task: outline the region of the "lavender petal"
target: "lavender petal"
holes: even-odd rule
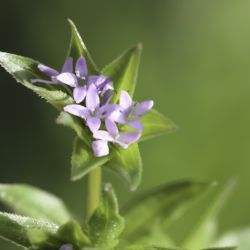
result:
[[[129,144],[123,142],[117,139],[113,142],[115,143],[122,147],[123,149],[127,149],[129,146]]]
[[[110,89],[106,90],[108,91],[104,91],[106,92],[102,94],[103,98],[103,99],[102,103],[105,104],[109,103],[109,102],[111,99],[114,93],[114,90]]]
[[[98,116],[98,117],[102,118],[106,118],[110,116],[111,116],[112,113],[116,111],[119,107],[118,105],[114,104],[105,104],[99,108],[98,109],[96,112]]]
[[[107,77],[103,75],[99,75],[98,78],[97,78],[95,83],[93,84],[95,84],[97,88],[104,86],[106,83],[106,81],[109,79]]]
[[[112,82],[109,82],[105,84],[101,89],[101,95],[103,96],[106,94],[104,93],[110,92],[108,93],[113,93],[114,92],[114,88]]]
[[[93,84],[95,85],[97,84],[95,84],[99,77],[100,76],[93,75],[92,76],[88,76],[87,79],[87,85],[89,86]]]
[[[100,101],[95,84],[94,86],[93,84],[89,86],[86,97],[86,104],[87,108],[89,108],[92,112],[95,111],[96,108],[99,107],[100,103]]]
[[[86,97],[87,91],[86,86],[78,86],[74,88],[73,93],[74,101],[75,99],[76,103],[81,103],[84,99]]]
[[[31,83],[39,83],[54,84],[59,84],[59,82],[57,81],[49,80],[37,79],[33,79],[32,78]]]
[[[73,73],[73,59],[72,57],[68,57],[65,61],[64,66],[63,64],[62,71],[60,72],[65,73],[63,72]]]
[[[64,107],[64,111],[65,111],[76,116],[80,117],[84,119],[88,119],[90,114],[89,110],[85,107],[77,104],[71,104],[73,105],[68,105]]]
[[[143,124],[138,120],[134,120],[136,121],[131,121],[127,123],[127,125],[137,130],[142,131],[144,129]]]
[[[140,117],[141,116],[145,115],[151,108],[152,110],[152,108],[154,104],[155,103],[151,100],[147,101],[145,101],[141,103],[138,103],[135,107],[135,115]]]
[[[113,112],[110,116],[110,118],[114,120],[114,121],[122,124],[126,124],[127,123],[125,114],[119,110],[117,110]]]
[[[110,118],[107,118],[105,121],[105,125],[107,129],[107,130],[109,133],[110,134],[114,137],[118,135],[119,133],[118,127],[117,126],[114,121]]]
[[[62,245],[59,250],[73,250],[73,246],[70,244],[64,244],[66,245]]]
[[[118,143],[122,146],[124,147],[124,145],[130,146],[128,145],[135,143],[140,138],[141,134],[142,133],[134,132],[124,132],[123,134],[122,132],[117,140],[117,144]]]
[[[129,94],[125,91],[121,91],[120,98],[120,106],[124,109],[128,109],[133,103],[131,98]]]
[[[95,82],[93,82],[99,91],[105,91],[109,89],[113,89],[112,85],[112,81],[107,77],[103,75],[101,75],[97,77]]]
[[[94,153],[95,156],[100,157],[104,156],[109,154],[109,150],[108,143],[109,142],[101,140],[97,140],[92,142],[92,149]]]
[[[86,121],[87,123],[87,125],[89,128],[93,133],[99,129],[101,125],[101,120],[99,118],[95,117],[88,117]]]
[[[63,83],[72,87],[76,87],[78,84],[78,83],[77,79],[75,75],[71,73],[63,72],[65,73],[62,73],[55,77],[57,80]]]
[[[87,76],[88,72],[88,70],[85,58],[82,56],[80,57],[79,57],[76,63],[76,70],[75,70],[77,77],[82,78]]]
[[[96,139],[107,141],[112,142],[115,140],[113,138],[107,131],[103,130],[97,130],[99,131],[95,131],[93,134],[93,137]]]
[[[50,77],[55,76],[56,76],[60,73],[59,72],[49,67],[42,64],[39,64],[38,67],[39,70],[46,75]]]

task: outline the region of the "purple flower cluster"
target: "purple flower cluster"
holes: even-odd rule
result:
[[[73,60],[70,56],[65,62],[61,72],[55,70],[44,65],[39,64],[38,66],[39,70],[49,77],[49,80],[37,79],[32,80],[33,84],[37,82],[51,84],[65,84],[72,88],[73,96],[75,104],[65,106],[64,110],[69,113],[82,118],[93,135],[94,140],[92,143],[92,147],[94,154],[98,157],[104,156],[109,154],[109,143],[117,144],[123,148],[125,148],[137,141],[140,137],[143,129],[143,124],[138,120],[152,108],[153,104],[151,100],[140,103],[134,103],[129,94],[125,91],[121,91],[119,104],[111,104],[110,101],[114,93],[113,83],[109,78],[103,75],[88,75],[88,68],[84,57],[79,57],[73,70]],[[121,126],[127,126],[133,129],[133,131],[120,132],[118,125]]]

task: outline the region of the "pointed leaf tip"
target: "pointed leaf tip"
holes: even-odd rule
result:
[[[190,233],[186,237],[182,244],[184,246],[191,249],[205,248],[207,244],[215,239],[215,235],[217,227],[217,217],[222,208],[235,188],[237,182],[235,179],[231,179],[222,189],[215,193],[213,198],[211,200],[203,214],[199,218],[196,223],[194,221],[194,228],[190,229]]]
[[[154,109],[150,110],[145,116],[141,118],[141,122],[143,123],[144,128],[142,136],[139,141],[143,141],[169,133],[175,132],[178,128],[176,124],[174,122],[167,118],[159,112]]]
[[[106,75],[112,79],[116,92],[112,99],[114,103],[118,101],[120,96],[121,90],[125,90],[126,91],[132,96],[133,96],[135,89],[140,61],[142,47],[142,43],[137,45],[127,50],[123,53],[117,58],[109,64],[102,70],[102,74]]]
[[[125,230],[122,237],[128,241],[132,241],[136,240],[139,236],[148,235],[149,229],[145,227],[145,221],[150,225],[152,225],[159,220],[161,227],[167,228],[170,224],[173,221],[180,217],[190,206],[194,200],[202,194],[211,189],[211,183],[195,182],[188,180],[183,180],[185,181],[180,181],[166,184],[148,192],[142,194],[136,197],[129,202],[126,207],[122,210],[126,220],[126,225]]]
[[[73,57],[75,61],[79,58],[77,57],[83,56],[85,57],[88,65],[88,70],[90,74],[99,74],[99,71],[92,58],[76,26],[72,20],[71,19],[67,19],[69,23],[71,30],[71,38],[68,55],[69,56]]]

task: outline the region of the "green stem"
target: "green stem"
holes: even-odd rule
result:
[[[102,177],[101,168],[99,167],[95,169],[88,174],[87,185],[86,207],[86,221],[88,221],[91,216],[98,205],[100,200],[101,192],[101,187]]]

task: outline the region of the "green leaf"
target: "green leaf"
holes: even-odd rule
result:
[[[149,233],[144,235],[141,237],[136,238],[134,244],[136,244],[144,246],[151,245],[155,245],[163,247],[169,246],[167,247],[172,247],[177,245],[169,235],[168,236],[161,224],[160,221],[158,221],[153,224],[150,227]]]
[[[73,57],[75,60],[80,56],[84,56],[87,62],[89,74],[99,74],[98,70],[93,60],[84,43],[75,25],[72,20],[68,19],[69,25],[70,23],[71,33],[71,38],[68,55],[69,56]]]
[[[55,235],[58,228],[58,226],[57,225],[27,217],[19,216],[14,214],[4,213],[0,212],[0,237],[1,237],[15,244],[25,247],[29,247],[33,246],[32,237],[30,237],[33,233],[34,231],[42,233],[45,235]],[[53,243],[47,242],[46,245],[48,244],[52,244],[53,246]],[[45,248],[43,249],[47,249],[49,248]],[[55,244],[54,247],[56,246]]]
[[[239,248],[234,246],[233,246],[231,247],[217,247],[202,249],[205,250],[235,250]],[[249,246],[248,244],[248,248],[245,249],[248,249],[249,247]],[[241,248],[238,249],[241,250]]]
[[[77,180],[81,178],[87,174],[94,169],[103,165],[108,161],[109,161],[111,157],[110,155],[103,157],[97,157],[93,154],[92,150],[88,147],[86,145],[80,138],[76,137],[74,141],[73,150],[71,161],[72,168],[71,171],[71,179],[73,180]]]
[[[101,202],[91,217],[88,223],[89,227],[89,233],[91,240],[95,247],[102,249],[110,249],[114,247],[118,242],[118,238],[122,232],[124,228],[124,220],[119,214],[118,204],[116,196],[111,185],[109,184],[105,184],[103,189]]]
[[[62,200],[53,195],[34,187],[28,185],[20,184],[0,184],[0,202],[9,208],[16,213],[27,216],[35,218],[42,219],[58,224],[62,224],[66,222],[72,218],[69,212],[66,208]]]
[[[124,149],[116,147],[113,151],[113,158],[108,162],[104,165],[107,167],[112,171],[120,176],[125,179],[130,186],[130,190],[135,190],[138,186],[140,184],[142,172],[142,162],[139,150],[138,144],[135,143],[128,148]]]
[[[194,228],[190,229],[190,233],[186,238],[181,245],[189,249],[201,249],[210,245],[214,240],[216,232],[217,227],[216,229],[217,224],[216,222],[217,216],[234,189],[235,185],[235,181],[230,181],[221,192],[212,199],[210,204],[209,204],[207,209],[201,217],[196,224],[194,222]]]
[[[138,71],[139,67],[142,46],[143,45],[139,44],[138,45],[124,52],[123,54],[108,65],[102,70],[102,74],[103,74],[111,78],[113,82],[114,86],[114,88],[116,92],[112,99],[112,100],[115,104],[119,99],[121,90],[124,90],[128,92],[132,97],[134,92],[136,84]]]
[[[0,52],[0,65],[9,73],[13,76],[15,80],[33,91],[48,102],[57,109],[61,110],[65,106],[73,103],[73,99],[66,92],[62,90],[61,86],[57,85],[40,84],[32,84],[30,79],[39,78],[45,77],[39,72],[37,67],[39,62],[32,60],[32,59],[8,53]]]
[[[135,246],[130,246],[123,249],[124,250],[183,250],[185,249],[177,248],[179,249],[175,248],[169,248],[154,246],[147,246],[133,245]],[[119,250],[121,249],[116,249]]]
[[[75,246],[80,248],[81,247],[88,246],[90,245],[90,241],[88,237],[83,231],[81,227],[77,222],[73,221],[70,221],[60,227],[57,233],[58,237],[66,243],[69,243]]]
[[[250,242],[250,228],[243,228],[245,229],[241,229],[233,231],[228,232],[221,236],[213,245],[218,246],[229,246],[227,245],[237,246],[239,250],[249,250]]]
[[[91,143],[90,133],[89,132],[85,126],[83,126],[83,122],[81,118],[77,117],[65,112],[61,112],[56,121],[56,123],[63,126],[68,127],[74,130],[77,136],[82,139],[85,143],[87,145],[90,147]]]
[[[168,119],[156,110],[152,110],[140,119],[143,124],[144,128],[142,136],[140,139],[140,141],[148,140],[149,139],[168,133],[173,132],[176,130],[176,126],[172,121]]]
[[[123,209],[123,213],[125,216],[126,222],[126,226],[125,230],[123,234],[123,238],[130,242],[131,242],[146,234],[150,234],[150,230],[152,226],[156,221],[160,221],[165,227],[169,225],[173,220],[181,216],[189,206],[191,201],[192,201],[198,196],[212,186],[211,184],[188,181],[181,181],[177,182],[171,183],[145,193],[134,199]]]

